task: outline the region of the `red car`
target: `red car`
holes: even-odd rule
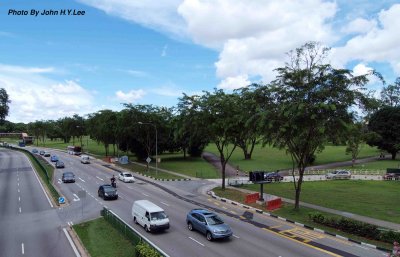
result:
[[[383,180],[399,180],[400,178],[400,174],[398,173],[387,173],[383,176]]]

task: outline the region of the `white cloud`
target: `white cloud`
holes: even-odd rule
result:
[[[355,33],[357,34],[366,33],[375,28],[376,28],[377,24],[378,23],[374,20],[367,20],[363,18],[357,18],[349,23],[349,24],[342,29],[343,32],[348,34]]]
[[[240,76],[232,77],[228,77],[222,80],[220,84],[219,83],[218,88],[232,90],[240,88],[245,87],[251,84],[251,83],[249,80],[247,75],[238,75]]]
[[[120,90],[115,93],[117,99],[129,103],[137,101],[139,99],[140,99],[146,94],[144,90],[140,89],[138,90],[131,90],[128,92],[126,92],[126,93]]]
[[[400,4],[396,4],[387,10],[382,10],[379,14],[377,19],[370,21],[371,25],[374,21],[377,25],[371,29],[367,33],[355,36],[346,42],[345,46],[334,49],[334,55],[333,55],[337,62],[342,63],[346,63],[353,60],[360,60],[366,62],[388,62],[396,73],[400,75],[400,32],[400,24],[398,21],[398,17],[400,17]]]
[[[167,53],[168,45],[164,45],[163,50],[162,48],[161,56],[164,57],[168,54]]]
[[[128,70],[124,71],[131,75],[135,77],[144,77],[148,76],[148,73],[144,72],[145,71],[135,70]]]
[[[6,118],[13,122],[30,122],[36,120],[56,119],[66,116],[71,116],[76,113],[82,115],[93,111],[93,98],[91,93],[85,89],[75,81],[68,80],[64,81],[56,81],[43,76],[41,73],[53,70],[54,69],[48,69],[2,65],[0,68],[0,85],[5,88],[11,100],[9,117]]]

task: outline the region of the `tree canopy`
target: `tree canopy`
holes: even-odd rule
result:
[[[0,125],[4,123],[5,119],[8,115],[9,111],[9,103],[11,103],[11,100],[10,102],[9,97],[5,89],[4,88],[0,88]]]

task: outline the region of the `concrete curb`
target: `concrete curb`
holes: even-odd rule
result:
[[[387,252],[392,252],[392,250],[377,246],[367,243],[355,240],[339,235],[326,231],[316,228],[297,222],[278,216],[270,213],[263,210],[259,209],[230,200],[231,199],[222,198],[218,196],[212,191],[208,191],[207,194],[211,195],[212,198],[219,200],[223,202],[229,203],[233,205],[242,207],[243,208],[255,211],[258,213],[281,220],[303,227],[307,229],[315,231],[329,235],[338,238],[365,246],[375,249]]]
[[[191,179],[190,178],[176,179],[160,179],[150,176],[147,175],[142,173],[136,172],[134,172],[140,175],[154,180],[161,181],[191,181]]]

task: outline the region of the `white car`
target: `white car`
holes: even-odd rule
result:
[[[330,172],[326,174],[326,178],[329,179],[350,179],[351,177],[351,172],[347,170],[336,170],[331,172]]]
[[[135,180],[135,179],[132,175],[131,173],[127,172],[122,172],[118,175],[118,179],[124,182],[129,183],[129,182],[133,183]]]

